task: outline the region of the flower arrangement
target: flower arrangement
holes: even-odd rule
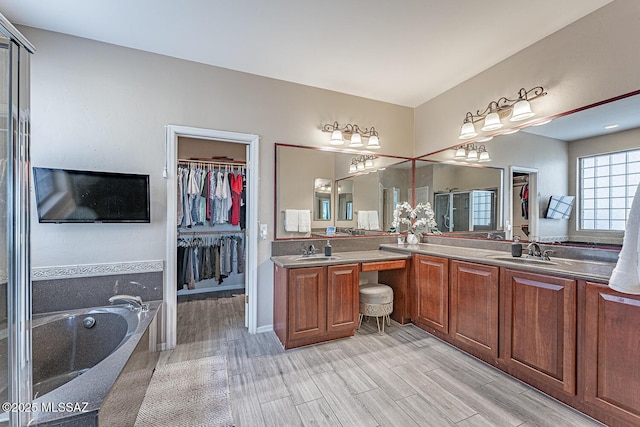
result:
[[[408,202],[401,202],[396,207],[393,214],[392,228],[397,229],[400,224],[405,224],[409,225],[409,232],[412,234],[421,235],[422,233],[417,229],[426,226],[427,232],[439,233],[435,219],[435,215],[430,203],[418,203],[413,209]],[[419,216],[420,211],[424,213],[424,216]]]

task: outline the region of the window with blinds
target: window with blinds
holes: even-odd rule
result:
[[[579,158],[580,186],[580,230],[624,231],[637,185],[640,181],[640,149],[632,150]]]

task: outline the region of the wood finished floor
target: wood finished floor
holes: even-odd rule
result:
[[[243,298],[239,296],[232,297],[227,293],[218,298],[191,298],[178,304],[178,344],[175,349],[161,353],[159,364],[191,360],[222,353],[227,357],[232,411],[236,426],[449,426],[471,427],[476,426],[550,426],[602,426],[597,422],[433,337],[413,325],[403,326],[393,323],[383,336],[378,335],[374,321],[364,322],[361,330],[352,338],[287,351],[283,350],[274,333],[249,335],[244,328]]]

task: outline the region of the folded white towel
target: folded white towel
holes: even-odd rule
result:
[[[369,229],[372,230],[378,230],[380,229],[378,212],[374,210],[375,211],[368,211],[368,215]]]
[[[284,223],[284,227],[286,232],[298,232],[299,226],[299,211],[292,209],[285,209]]]
[[[298,212],[299,218],[298,231],[300,232],[307,233],[311,231],[311,211],[309,210],[301,210],[299,211]]]
[[[620,292],[632,294],[640,294],[640,241],[639,237],[640,231],[640,184],[636,189],[625,231],[623,241],[623,245],[619,255],[617,264],[612,273],[609,283],[609,287]]]
[[[369,216],[368,211],[358,211],[357,213],[358,219],[357,217],[358,229],[363,229],[368,230],[369,228]]]

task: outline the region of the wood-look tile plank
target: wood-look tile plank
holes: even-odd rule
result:
[[[341,426],[341,425],[333,411],[324,398],[321,398],[316,400],[301,404],[296,406],[296,408],[304,425],[311,427],[328,427]]]
[[[294,405],[298,405],[303,403],[313,401],[322,398],[322,395],[306,369],[299,360],[286,354],[281,357],[277,357],[275,361],[277,368],[281,372],[283,380]]]
[[[386,392],[388,396],[391,396],[394,400],[398,400],[407,397],[418,392],[397,375],[375,355],[367,353],[358,355],[355,359],[363,371],[378,387]]]
[[[443,414],[432,403],[427,401],[420,394],[416,394],[396,401],[396,404],[420,426],[431,427],[441,427],[454,426],[455,424]]]
[[[333,411],[340,423],[344,426],[378,426],[378,423],[354,395],[352,394],[347,386],[339,376],[332,371],[317,374],[312,377],[330,407]]]
[[[513,413],[508,406],[503,404],[499,401],[491,399],[480,392],[479,388],[474,388],[468,385],[468,379],[465,375],[462,380],[457,375],[460,371],[451,371],[444,369],[438,369],[425,374],[432,379],[443,389],[456,396],[485,419],[489,425],[499,427],[514,427],[519,425],[526,421],[526,418]]]
[[[303,426],[303,423],[295,406],[289,397],[279,399],[266,402],[261,404],[261,407],[266,426]]]
[[[462,400],[445,390],[434,381],[414,367],[406,365],[401,365],[393,368],[395,373],[415,389],[419,391],[425,400],[429,401],[435,406],[448,418],[454,422],[458,422],[471,416],[476,414],[477,412],[464,403]]]
[[[418,425],[401,407],[397,405],[395,401],[383,391],[379,389],[366,392],[357,395],[357,399],[361,402],[367,410],[378,422],[380,426],[418,427]]]
[[[244,373],[242,374],[234,375],[230,377],[230,398],[233,418],[236,427],[258,427],[266,425],[263,416],[262,409],[259,403],[253,380],[251,373]]]
[[[260,357],[251,361],[251,372],[257,395],[258,401],[263,403],[291,396],[290,393],[277,366],[273,357]]]
[[[479,413],[473,416],[463,420],[457,423],[456,426],[461,427],[480,427],[495,426],[495,425],[483,417]],[[522,423],[517,426],[522,426]]]

